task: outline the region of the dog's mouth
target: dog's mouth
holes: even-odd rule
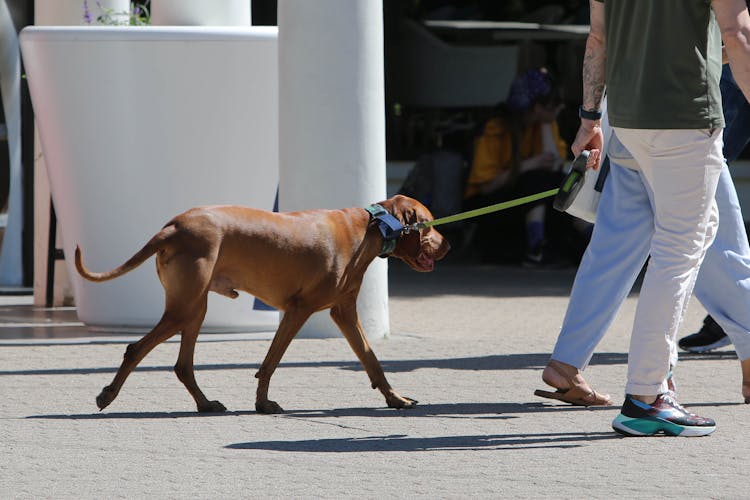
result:
[[[420,271],[429,272],[433,271],[435,263],[435,260],[424,252],[419,252],[417,258],[416,263]]]

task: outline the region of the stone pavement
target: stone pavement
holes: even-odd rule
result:
[[[130,377],[117,400],[101,413],[93,399],[111,379],[132,336],[92,336],[76,321],[74,309],[36,310],[26,298],[4,298],[0,310],[0,499],[56,498],[568,498],[655,497],[748,498],[746,476],[750,459],[749,407],[741,403],[739,363],[730,347],[712,355],[684,355],[677,371],[679,398],[689,409],[717,419],[718,431],[705,438],[621,438],[610,429],[618,408],[582,409],[535,398],[533,390],[541,387],[541,368],[549,356],[566,307],[573,271],[531,271],[515,268],[446,263],[431,274],[414,273],[395,261],[390,267],[390,309],[392,336],[371,342],[391,382],[400,393],[421,401],[416,410],[404,411],[386,409],[344,339],[295,339],[272,380],[270,395],[287,410],[283,415],[261,415],[254,413],[255,371],[269,345],[270,334],[202,335],[196,353],[197,378],[209,398],[221,400],[230,411],[219,415],[197,415],[190,396],[171,371],[179,348],[176,339],[156,348]],[[636,295],[629,298],[587,372],[588,381],[620,402],[625,379],[629,331]],[[705,311],[693,300],[682,334],[698,327]]]

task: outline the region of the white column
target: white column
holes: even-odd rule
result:
[[[382,2],[373,0],[278,0],[279,33],[280,210],[365,206],[384,199],[386,194]],[[387,262],[377,258],[369,267],[358,301],[359,316],[369,338],[386,336],[389,332],[388,317]],[[339,331],[326,312],[313,315],[299,335],[319,337],[340,336]]]

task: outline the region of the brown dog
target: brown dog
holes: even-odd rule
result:
[[[111,384],[105,387],[95,400],[99,408],[104,409],[115,399],[129,374],[153,348],[181,331],[181,345],[174,372],[196,401],[198,412],[221,412],[227,409],[218,401],[209,401],[195,382],[193,362],[195,344],[205,315],[209,290],[234,299],[243,290],[285,313],[257,375],[258,381],[255,410],[262,413],[281,413],[283,408],[267,398],[270,379],[292,339],[312,313],[330,308],[330,313],[367,372],[373,387],[381,391],[389,408],[410,408],[417,402],[401,396],[390,386],[378,361],[368,343],[356,311],[356,302],[365,270],[387,247],[378,220],[363,208],[276,213],[238,206],[211,206],[191,209],[168,222],[147,244],[124,264],[108,272],[93,273],[83,265],[80,247],[76,248],[75,261],[78,272],[86,279],[97,282],[110,280],[125,274],[156,253],[157,272],[166,294],[165,310],[159,323],[139,341],[127,347],[123,361]],[[427,272],[449,251],[449,244],[436,229],[428,228],[401,232],[391,253],[418,271]],[[429,210],[416,200],[399,195],[378,204],[405,226],[434,219]]]

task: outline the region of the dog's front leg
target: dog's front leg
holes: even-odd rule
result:
[[[368,374],[373,388],[379,389],[384,396],[388,407],[395,408],[411,408],[418,404],[416,400],[400,396],[388,383],[381,365],[368,343],[356,310],[356,299],[333,307],[330,313],[332,318],[339,327]]]
[[[255,376],[258,380],[255,408],[257,412],[269,414],[283,413],[283,409],[274,401],[268,400],[268,391],[271,377],[283,356],[291,341],[313,312],[309,311],[290,310],[285,312],[266,356]]]

